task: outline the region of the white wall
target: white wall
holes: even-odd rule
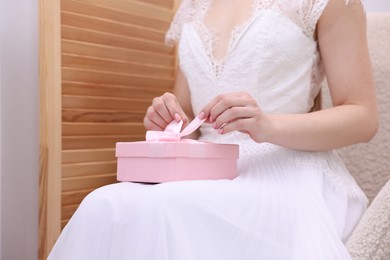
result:
[[[39,101],[38,24],[38,0],[0,0],[0,44],[0,90],[1,136],[0,140],[1,152],[1,180],[0,184],[1,216],[1,260],[32,260],[37,259],[38,239],[38,184],[39,162]]]
[[[364,2],[367,12],[379,12],[381,13],[386,12],[390,12],[390,1],[388,0],[365,0]]]
[[[1,97],[2,81],[1,72],[2,74],[1,62],[0,63],[0,260],[1,260],[2,250],[2,224],[1,212],[2,198],[1,193],[2,195],[2,188],[1,190],[2,182],[2,101],[1,103],[2,98]],[[2,51],[2,44],[1,37],[0,39],[0,62],[2,57],[1,53]],[[1,20],[2,14],[1,10],[0,13],[0,24],[2,24],[2,18]],[[0,30],[0,37],[2,34]],[[1,5],[0,7],[1,9]]]

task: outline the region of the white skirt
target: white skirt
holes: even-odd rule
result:
[[[122,183],[105,186],[94,191],[86,197],[59,237],[48,259],[81,260],[89,259],[138,260],[255,260],[259,259],[272,260],[282,259],[307,260],[351,259],[343,244],[366,209],[367,201],[363,194],[352,196],[343,185],[335,185],[327,175],[323,173],[323,167],[312,163],[305,163],[306,157],[328,160],[335,160],[333,154],[309,153],[296,152],[293,157],[304,158],[300,160],[286,160],[286,149],[280,148],[277,153],[270,151],[242,156],[239,161],[239,170],[240,176],[233,180],[176,182],[154,185],[148,184]],[[353,180],[347,185],[357,185]]]

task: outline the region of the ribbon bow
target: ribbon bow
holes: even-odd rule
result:
[[[146,136],[146,141],[180,141],[182,137],[190,135],[192,133],[200,127],[206,119],[199,119],[199,117],[196,117],[187,127],[180,132],[181,128],[182,128],[183,122],[181,119],[180,122],[173,121],[168,125],[164,131],[147,131]]]

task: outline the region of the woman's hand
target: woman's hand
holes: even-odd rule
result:
[[[167,92],[162,95],[162,96],[154,98],[151,106],[147,110],[146,114],[144,118],[144,125],[147,130],[154,130],[161,131],[165,129],[168,124],[174,120],[178,121],[183,120],[185,126],[188,122],[188,118],[179,104],[175,95]]]
[[[219,132],[217,133],[224,134],[235,131],[239,131],[248,134],[255,142],[265,142],[270,128],[271,123],[267,115],[263,113],[256,101],[251,95],[246,92],[238,92],[234,93],[227,93],[218,96],[208,103],[203,109],[203,118],[208,118],[208,121],[213,125],[211,126]]]

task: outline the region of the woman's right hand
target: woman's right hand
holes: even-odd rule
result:
[[[188,119],[186,115],[181,107],[178,102],[176,96],[171,93],[167,92],[162,95],[162,96],[154,98],[151,106],[147,110],[146,114],[143,121],[144,125],[147,130],[152,130],[163,131],[169,123],[174,120],[178,121],[183,120],[184,125],[188,124]]]

